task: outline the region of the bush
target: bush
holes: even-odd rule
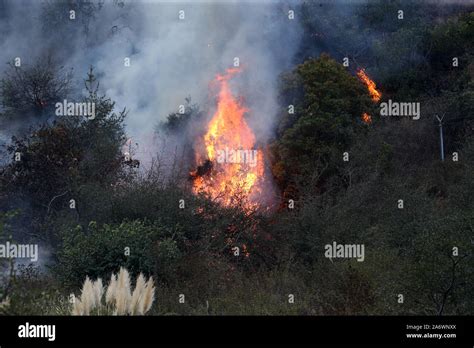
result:
[[[0,308],[0,314],[15,315],[68,315],[70,311],[70,305],[67,295],[63,293],[62,285],[55,281],[53,277],[43,273],[37,268],[31,265],[25,266],[19,265],[17,272],[18,274],[13,278],[11,286],[11,291],[8,299],[9,305]]]
[[[58,261],[54,268],[59,280],[68,286],[81,286],[85,276],[95,279],[99,278],[107,279],[111,273],[115,273],[122,267],[126,267],[133,274],[143,273],[147,275],[152,275],[157,268],[156,262],[165,262],[170,265],[177,260],[176,242],[173,238],[173,230],[168,229],[157,223],[151,223],[146,221],[137,220],[118,224],[105,224],[99,227],[95,222],[91,222],[86,230],[79,226],[64,234],[62,248],[57,255]]]

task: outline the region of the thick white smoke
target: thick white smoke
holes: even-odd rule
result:
[[[131,22],[140,22],[139,29],[135,31],[133,24],[113,39],[96,49],[96,66],[103,75],[101,79],[108,95],[130,110],[127,121],[128,131],[134,138],[145,139],[147,133],[152,131],[151,126],[162,120],[171,112],[176,112],[187,96],[191,96],[193,102],[203,105],[208,101],[209,93],[208,85],[216,75],[233,66],[235,57],[239,59],[243,71],[234,82],[235,93],[245,98],[251,111],[249,116],[261,140],[265,139],[273,125],[276,108],[276,83],[279,73],[288,67],[296,47],[299,28],[297,22],[289,20],[286,8],[274,3],[261,4],[255,3],[234,4],[206,2],[197,4],[176,3],[143,3],[137,6]],[[130,58],[130,67],[124,67],[124,58]]]
[[[265,141],[273,127],[277,104],[276,95],[276,83],[279,73],[288,68],[298,44],[300,27],[297,20],[288,19],[288,11],[293,8],[288,2],[282,3],[273,1],[255,2],[216,1],[194,2],[150,1],[93,1],[91,6],[79,1],[16,1],[0,0],[0,63],[10,62],[16,57],[22,57],[22,64],[33,64],[40,56],[53,55],[65,68],[72,68],[78,89],[82,89],[82,80],[90,66],[94,66],[103,92],[117,103],[117,110],[126,107],[129,111],[126,121],[127,133],[139,143],[147,143],[155,124],[164,120],[169,113],[177,111],[180,104],[184,104],[186,97],[191,96],[193,102],[202,106],[210,101],[208,85],[216,75],[233,66],[235,57],[239,59],[243,71],[232,84],[236,94],[244,97],[250,110],[250,121],[260,141]],[[70,9],[75,9],[75,20],[70,20]],[[130,58],[130,66],[125,66],[125,58]],[[2,134],[4,138],[11,135],[4,130]]]

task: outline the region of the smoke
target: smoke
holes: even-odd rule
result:
[[[300,27],[297,20],[290,20],[287,14],[292,5],[273,1],[259,2],[212,1],[200,2],[142,1],[97,1],[93,2],[73,1],[14,1],[0,0],[0,63],[12,62],[15,57],[22,57],[22,64],[33,64],[40,56],[53,55],[62,66],[73,69],[77,92],[83,89],[82,82],[90,66],[94,66],[102,91],[116,103],[117,109],[128,108],[126,127],[128,135],[141,145],[139,157],[157,149],[150,149],[153,127],[185,103],[185,98],[190,96],[193,103],[203,106],[206,113],[211,111],[213,101],[208,86],[216,75],[233,66],[237,58],[243,71],[232,83],[235,94],[244,98],[249,109],[249,120],[259,140],[265,142],[272,130],[277,107],[276,87],[278,74],[289,68],[299,43]],[[0,138],[7,139],[5,126]],[[75,19],[70,18],[71,9],[75,11]]]
[[[232,67],[237,60],[243,71],[233,82],[235,93],[245,99],[251,111],[249,117],[259,138],[264,141],[273,127],[277,104],[276,95],[276,80],[280,72],[288,68],[296,48],[299,28],[297,23],[289,20],[283,7],[274,3],[259,4],[251,3],[240,4],[216,2],[208,2],[199,4],[177,3],[142,3],[136,6],[136,11],[129,24],[130,29],[96,49],[96,66],[103,75],[101,79],[108,95],[121,106],[126,106],[130,112],[126,123],[129,135],[139,142],[150,138],[151,126],[165,119],[167,115],[178,110],[188,96],[210,114],[213,103],[209,85],[216,75]],[[126,58],[130,59],[130,67],[123,66]]]

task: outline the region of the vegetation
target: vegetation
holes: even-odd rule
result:
[[[127,166],[121,150],[126,140],[124,124],[127,111],[115,112],[115,103],[101,93],[92,68],[86,79],[86,101],[96,102],[96,119],[66,118],[38,126],[22,136],[14,137],[8,147],[9,160],[0,168],[0,243],[10,238],[24,241],[39,240],[51,248],[51,261],[40,270],[30,266],[3,275],[8,279],[0,287],[0,312],[11,314],[71,314],[70,294],[82,292],[74,308],[74,314],[135,314],[136,310],[106,308],[100,300],[87,300],[86,292],[95,290],[102,295],[114,284],[115,274],[124,266],[136,280],[126,276],[126,298],[133,299],[130,283],[146,290],[145,276],[154,278],[155,302],[137,313],[158,315],[287,314],[326,315],[421,314],[457,315],[474,313],[474,174],[474,60],[474,13],[462,8],[450,8],[440,14],[427,4],[413,4],[404,11],[420,20],[408,19],[405,25],[384,17],[389,8],[398,9],[397,1],[358,6],[353,13],[357,21],[338,20],[341,8],[328,4],[321,8],[315,1],[302,5],[304,37],[293,68],[280,76],[278,121],[268,152],[279,197],[279,208],[267,211],[222,206],[192,191],[188,173],[194,160],[190,138],[199,130],[204,113],[187,98],[185,112],[172,114],[157,129],[172,139],[185,139],[183,155],[166,171],[159,160],[147,173]],[[66,86],[55,87],[62,70],[46,64],[45,71],[15,69],[4,75],[0,87],[0,101],[13,117],[39,105],[34,99],[16,103],[17,91],[29,92],[28,81],[44,81],[46,90],[37,95],[62,95]],[[378,108],[354,73],[363,66],[382,91],[382,100],[421,101],[422,117],[415,121],[409,118],[379,117]],[[334,242],[365,245],[365,261],[326,258],[323,247]],[[444,115],[445,162],[440,160],[439,130],[435,115]],[[371,114],[373,122],[367,125],[360,118],[364,112]],[[351,59],[349,68],[342,65],[344,57]]]
[[[147,281],[141,272],[136,281],[135,287],[132,292],[130,276],[126,269],[121,268],[118,274],[112,274],[108,287],[104,288],[101,278],[91,281],[87,276],[82,288],[80,298],[72,297],[73,306],[72,315],[89,315],[93,314],[104,315],[114,314],[115,315],[143,315],[150,310],[154,300],[154,294],[155,290],[153,280],[151,276]],[[101,300],[105,297],[105,303]]]

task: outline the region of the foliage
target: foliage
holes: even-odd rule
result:
[[[366,91],[361,83],[347,72],[343,67],[328,56],[323,54],[320,58],[307,61],[299,66],[291,73],[283,77],[282,95],[287,97],[283,99],[282,104],[286,109],[287,105],[294,105],[296,111],[292,115],[286,110],[281,115],[278,138],[273,145],[274,164],[272,170],[281,189],[286,190],[304,178],[308,187],[313,187],[319,184],[323,176],[334,175],[334,157],[338,151],[341,155],[356,135],[362,131],[364,127],[360,118],[363,112],[371,110],[371,103]]]
[[[9,68],[0,82],[0,100],[6,116],[25,119],[25,117],[33,114],[37,117],[44,116],[53,109],[53,105],[59,100],[66,98],[71,88],[72,73],[69,71],[65,71],[63,67],[59,67],[50,55],[42,59],[32,66],[24,66],[18,67],[11,63],[9,64]]]
[[[38,225],[44,223],[53,212],[67,209],[74,214],[74,210],[69,209],[71,198],[77,202],[77,212],[94,200],[84,195],[88,186],[108,187],[124,176],[121,148],[124,142],[123,120],[126,114],[125,110],[117,114],[113,112],[114,104],[109,98],[98,94],[98,86],[91,68],[86,84],[88,94],[84,101],[95,103],[96,115],[94,120],[86,120],[80,117],[65,117],[57,121],[52,125],[44,125],[30,134],[20,138],[13,137],[12,142],[7,149],[13,161],[4,169],[0,178],[3,184],[3,189],[8,198],[2,201],[3,208],[8,209],[10,205],[17,205],[21,202],[28,203],[32,231],[37,230]],[[55,235],[46,234],[41,237],[55,243]],[[15,159],[18,153],[21,160]]]
[[[85,275],[93,279],[100,278],[105,279],[112,273],[116,272],[121,266],[125,267],[133,273],[139,273],[152,274],[154,268],[155,256],[153,252],[153,245],[157,245],[160,240],[172,235],[172,231],[168,231],[157,223],[149,224],[139,221],[132,221],[114,225],[105,224],[99,228],[93,221],[85,231],[80,226],[64,235],[61,252],[57,255],[58,259],[55,269],[57,276],[63,283],[77,286],[82,283]],[[172,261],[173,255],[169,257]]]
[[[149,171],[124,170],[121,150],[125,137],[123,126],[125,111],[115,114],[113,101],[99,94],[93,71],[88,74],[86,101],[96,102],[96,120],[64,119],[33,129],[30,134],[15,138],[8,150],[11,158],[19,151],[23,160],[9,162],[0,173],[0,209],[7,211],[20,207],[23,211],[8,224],[51,241],[54,265],[46,275],[33,269],[23,269],[13,277],[8,291],[10,304],[1,308],[12,314],[70,314],[69,293],[79,291],[85,277],[105,279],[122,267],[155,278],[157,299],[149,313],[160,315],[217,315],[234,314],[279,315],[390,315],[405,314],[468,315],[473,313],[474,260],[472,234],[474,227],[474,151],[472,113],[474,105],[473,78],[473,13],[455,6],[443,8],[404,1],[390,1],[344,7],[334,4],[305,2],[301,8],[303,39],[294,68],[282,74],[279,89],[280,109],[271,150],[272,172],[281,193],[281,210],[264,212],[225,207],[192,192],[188,164],[193,162],[192,140],[202,129],[204,112],[187,97],[184,113],[172,113],[156,132],[176,146],[184,146],[184,160],[165,164],[157,160]],[[364,86],[353,76],[358,68],[365,67],[382,92],[382,101],[420,101],[422,116],[417,122],[406,118],[380,118]],[[15,93],[29,90],[19,82],[45,79],[51,87],[62,71],[39,65],[37,70],[12,70],[3,81],[3,101],[11,113],[17,105]],[[365,262],[325,258],[324,246],[332,243],[365,244]],[[444,115],[445,162],[439,160],[439,130],[433,116]],[[371,113],[373,121],[369,126],[359,119],[363,112]],[[396,15],[401,5],[404,10],[405,20],[401,23]],[[287,209],[289,197],[295,200],[295,209]],[[350,57],[350,67],[341,65],[343,57]],[[459,67],[452,67],[453,56],[459,57]],[[84,13],[101,9],[84,5]],[[70,198],[77,201],[76,209],[69,209]],[[349,161],[342,161],[342,152],[349,152]],[[240,256],[232,254],[235,246],[240,247]],[[186,296],[185,304],[178,301],[180,293]],[[288,303],[290,293],[295,296],[295,304]],[[288,105],[294,105],[295,113],[289,113]],[[400,294],[405,298],[403,303],[397,302]],[[28,109],[38,104],[28,101]],[[460,160],[453,161],[455,151]],[[403,210],[397,206],[402,198]]]
[[[14,279],[12,285],[11,294],[9,298],[9,306],[4,308],[4,314],[13,315],[68,315],[70,306],[68,299],[68,295],[57,281],[52,277],[43,273],[37,268],[30,265],[26,267],[22,266],[19,267],[18,274]]]
[[[119,274],[112,274],[108,285],[105,288],[100,278],[92,282],[87,276],[82,288],[80,297],[72,296],[73,307],[72,312],[73,315],[90,315],[94,314],[101,315],[143,315],[150,310],[153,303],[155,290],[153,279],[151,276],[147,281],[142,273],[136,278],[135,287],[132,292],[132,285],[129,273],[126,269],[120,268]]]

